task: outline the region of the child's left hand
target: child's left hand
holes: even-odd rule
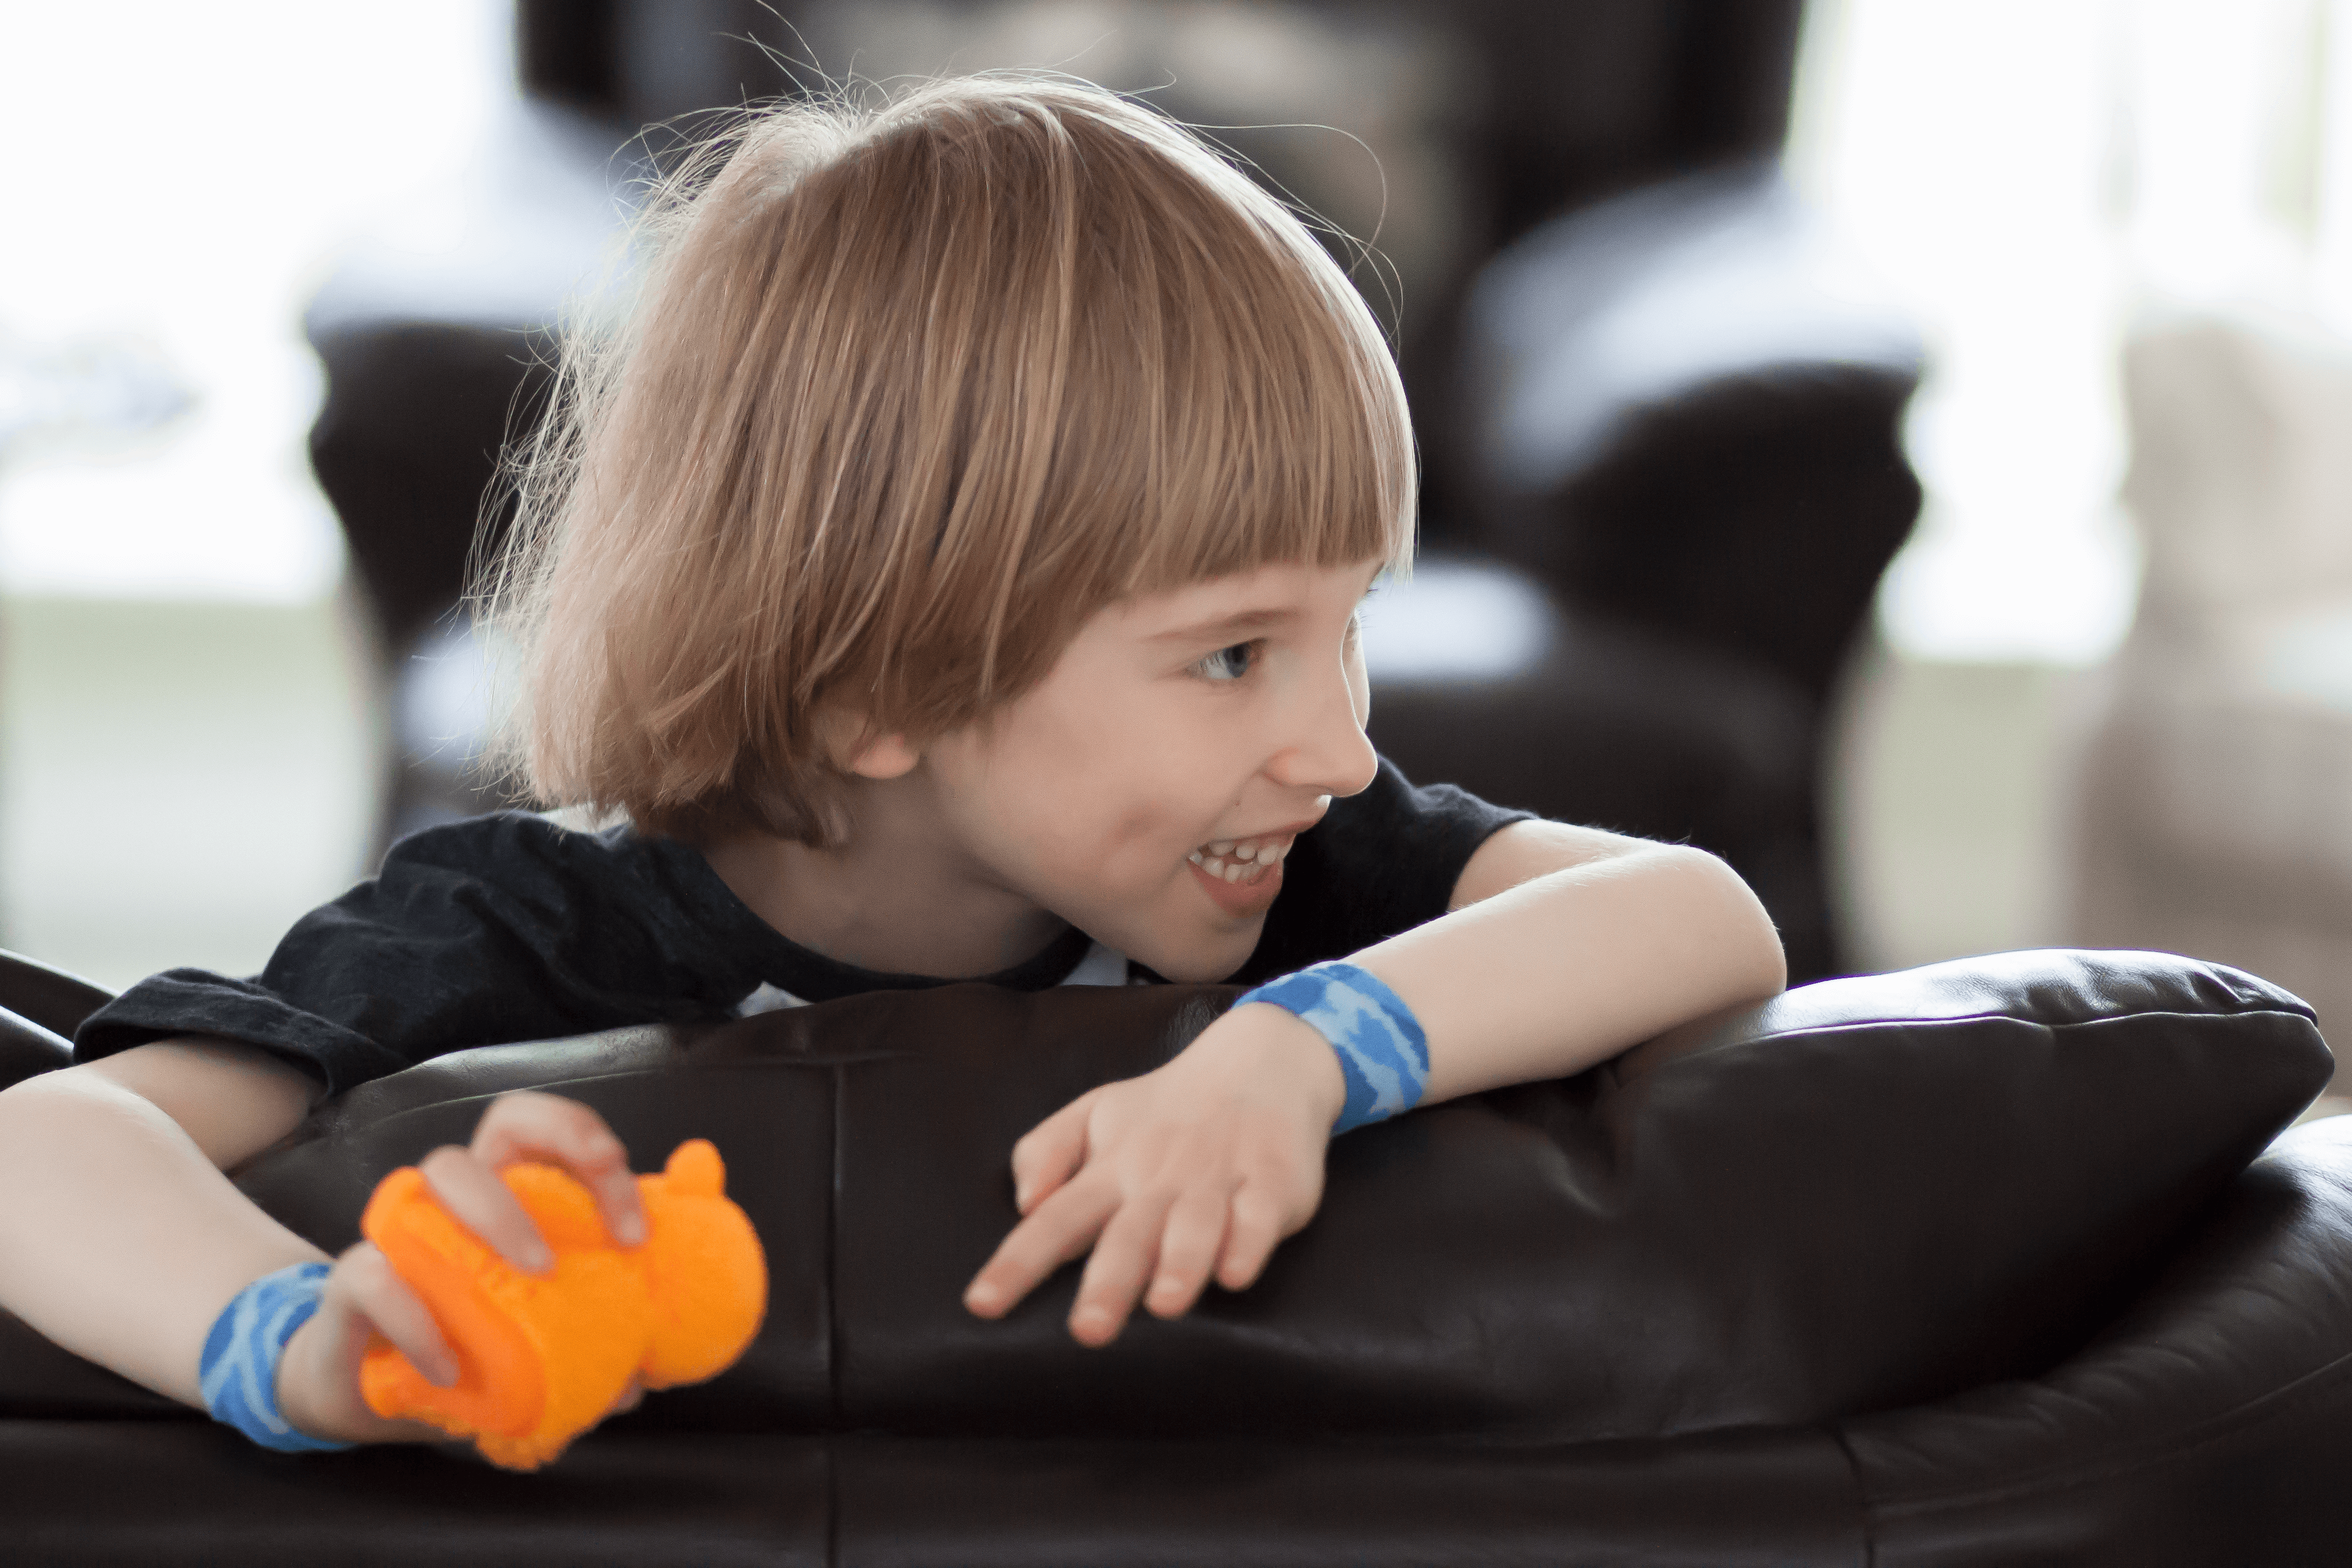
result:
[[[1330,1129],[1345,1100],[1345,1082],[1330,1046],[1309,1025],[1269,1004],[1252,1004],[1225,1014],[1173,1061],[1150,1073],[1094,1089],[1040,1124],[1015,1145],[1012,1160],[1016,1206],[1024,1217],[967,1289],[964,1304],[979,1317],[998,1318],[1061,1265],[1092,1249],[1068,1322],[1081,1343],[1098,1347],[1114,1340],[1139,1300],[1161,1319],[1180,1316],[1194,1303],[1211,1273],[1229,1291],[1253,1282],[1277,1243],[1305,1226],[1318,1206]]]

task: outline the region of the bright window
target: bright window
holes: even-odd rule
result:
[[[299,337],[299,312],[338,252],[388,198],[446,173],[483,141],[486,123],[512,95],[509,6],[499,0],[413,0],[393,8],[256,0],[224,5],[127,0],[119,5],[12,5],[0,21],[0,131],[17,171],[0,269],[0,592],[74,597],[168,597],[294,602],[323,596],[340,577],[342,549],[331,514],[310,481],[303,438],[320,395],[317,366]],[[157,424],[152,417],[182,398],[185,411]]]
[[[1890,571],[1880,602],[1881,628],[1899,653],[1940,660],[2091,664],[2106,655],[2129,628],[2137,577],[2137,546],[2115,501],[2126,453],[2116,369],[2121,339],[2141,310],[2253,302],[2352,319],[2352,6],[2340,0],[1813,0],[1790,160],[1791,171],[1857,249],[1906,297],[1929,339],[1934,365],[1912,416],[1909,446],[1928,494],[1918,535]]]

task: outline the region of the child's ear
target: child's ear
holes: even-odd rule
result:
[[[919,759],[919,754],[899,732],[892,732],[867,740],[852,753],[847,763],[849,771],[871,779],[885,780],[901,777],[912,769]]]
[[[836,766],[852,774],[878,781],[898,778],[914,768],[920,755],[901,732],[867,733],[862,717],[830,706],[820,712],[817,725],[827,752]]]

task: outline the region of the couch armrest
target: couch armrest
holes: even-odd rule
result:
[[[15,953],[0,950],[0,1007],[51,1034],[69,1038],[83,1019],[111,998],[112,993],[93,981]]]
[[[1708,170],[1553,221],[1498,256],[1473,287],[1465,336],[1464,399],[1484,497],[1477,542],[1544,578],[1570,601],[1610,610],[1780,668],[1819,695],[1827,689],[1884,569],[1916,518],[1920,489],[1903,455],[1898,423],[1922,368],[1918,334],[1843,256],[1769,162]]]

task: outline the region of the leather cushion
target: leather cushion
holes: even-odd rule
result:
[[[2051,1365],[2116,1311],[2225,1184],[2325,1082],[2331,1062],[2305,1009],[2276,988],[2221,967],[2151,955],[2042,952],[1823,984],[1649,1043],[1590,1073],[1434,1106],[1334,1142],[1323,1208],[1247,1292],[1217,1291],[1176,1323],[1139,1316],[1113,1347],[1084,1351],[1064,1331],[1077,1270],[1067,1268],[1001,1323],[964,1314],[960,1291],[1014,1220],[1005,1159],[1015,1137],[1080,1091],[1162,1062],[1231,1001],[1230,988],[1069,988],[1030,996],[975,986],[866,996],[695,1032],[658,1030],[451,1055],[354,1092],[237,1176],[257,1202],[331,1251],[351,1244],[364,1196],[382,1171],[467,1135],[490,1092],[533,1082],[594,1104],[648,1169],[682,1136],[713,1136],[770,1253],[772,1311],[755,1349],[724,1378],[654,1399],[614,1426],[939,1434],[1420,1434],[1555,1441],[1807,1421],[1908,1404]],[[0,1357],[11,1384],[36,1369]],[[54,1375],[42,1411],[63,1413]]]

